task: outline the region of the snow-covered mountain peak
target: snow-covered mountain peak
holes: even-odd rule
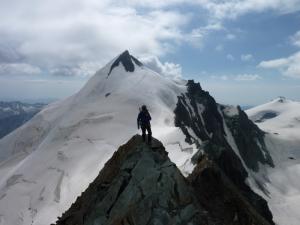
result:
[[[288,100],[283,96],[279,96],[279,97],[274,100],[274,101],[282,103],[286,102]]]
[[[200,84],[193,81],[178,82],[159,74],[144,66],[127,51],[125,51],[97,72],[78,93],[64,100],[49,105],[26,124],[0,141],[0,225],[42,225],[54,222],[61,213],[68,208],[71,204],[96,176],[117,148],[135,134],[139,132],[137,128],[137,115],[142,104],[147,105],[152,117],[151,125],[154,137],[159,138],[164,145],[172,162],[176,164],[184,175],[190,174],[194,170],[195,163],[204,151],[210,154],[237,186],[243,190],[246,197],[252,201],[255,208],[263,209],[262,214],[271,222],[272,216],[264,202],[245,183],[248,169],[257,171],[260,164],[273,165],[263,141],[264,134],[249,120],[245,113],[237,109],[224,107],[216,103],[212,96],[201,88]]]
[[[287,99],[287,98],[283,96],[280,96],[271,101],[273,103],[288,103],[293,101],[289,99]]]
[[[299,212],[300,206],[300,171],[300,150],[300,102],[291,100],[281,97],[279,97],[265,104],[257,106],[246,111],[248,115],[263,131],[267,132],[265,139],[266,145],[270,152],[275,165],[274,169],[267,169],[267,172],[263,176],[267,177],[266,187],[269,192],[269,204],[275,218],[276,224],[283,225],[298,225],[300,220]]]
[[[287,99],[283,97],[279,97],[269,102],[247,110],[247,113],[250,119],[259,124],[260,128],[268,132],[273,133],[280,134],[286,136],[286,138],[291,139],[295,138],[295,134],[300,131],[300,102],[295,101]]]
[[[125,70],[125,71],[130,72],[134,72],[135,68],[135,66],[140,66],[140,68],[143,64],[140,61],[130,54],[128,50],[127,50],[120,54],[119,56],[111,65],[108,75],[109,76],[114,68],[119,66],[120,64],[120,62],[123,66]]]
[[[157,105],[157,103],[162,101],[169,107],[172,105],[174,109],[177,99],[177,95],[186,89],[186,82],[179,83],[173,80],[155,72],[142,64],[140,61],[133,56],[126,50],[97,72],[78,93],[74,96],[73,101],[82,104],[82,102],[90,102],[95,105],[97,101],[102,101],[103,97],[107,101],[118,101],[122,99],[136,99],[135,107],[145,104],[150,105]]]
[[[140,105],[147,104],[152,117],[152,130],[154,135],[162,140],[166,146],[173,150],[170,154],[170,158],[177,159],[176,163],[181,167],[197,149],[186,152],[181,152],[180,147],[185,148],[184,136],[174,124],[174,110],[180,94],[186,92],[186,84],[179,84],[145,67],[126,51],[97,72],[78,93],[66,99],[50,104],[27,123],[4,138],[0,140],[0,216],[0,224],[23,225],[39,225],[51,223],[65,210],[96,176],[98,172],[112,155],[115,149],[123,143],[130,137],[138,132],[136,120]],[[180,136],[183,143],[178,142]],[[12,209],[16,212],[13,216]]]

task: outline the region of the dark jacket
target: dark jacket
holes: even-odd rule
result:
[[[137,121],[138,125],[138,127],[141,126],[145,126],[150,125],[151,116],[150,115],[148,111],[146,110],[142,110],[138,115]]]

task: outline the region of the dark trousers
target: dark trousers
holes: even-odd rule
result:
[[[152,140],[152,136],[151,125],[149,124],[145,124],[147,125],[141,125],[142,133],[143,140],[145,143],[146,139],[146,131],[147,129],[148,137],[148,142],[150,143]]]

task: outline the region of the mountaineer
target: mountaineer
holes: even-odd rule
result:
[[[148,137],[148,143],[151,143],[152,137],[151,125],[150,123],[151,117],[149,112],[146,106],[147,105],[143,105],[140,109],[140,111],[138,115],[137,121],[138,129],[141,127],[142,131],[142,135],[144,143],[146,140],[146,131],[147,129]]]

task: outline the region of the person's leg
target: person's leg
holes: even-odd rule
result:
[[[150,144],[152,140],[152,136],[151,125],[147,125],[146,129],[147,127],[148,137],[148,141]]]
[[[145,142],[146,136],[146,127],[142,125],[141,127],[142,133],[143,142]]]

